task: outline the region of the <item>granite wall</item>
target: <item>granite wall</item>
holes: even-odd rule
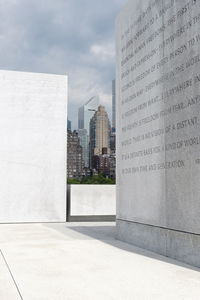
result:
[[[116,46],[117,56],[116,79],[117,111],[117,224],[119,238],[145,248],[200,267],[200,123],[200,1],[194,0],[135,0],[129,2],[116,19]]]

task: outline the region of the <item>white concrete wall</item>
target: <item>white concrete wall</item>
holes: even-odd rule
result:
[[[0,222],[36,222],[65,221],[66,217],[66,139],[67,117],[67,77],[58,75],[29,73],[6,71],[0,71]]]
[[[87,216],[108,215],[116,215],[116,185],[71,185],[71,216]]]

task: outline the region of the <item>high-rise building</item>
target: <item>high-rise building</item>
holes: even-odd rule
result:
[[[115,84],[115,80],[113,80],[112,83],[112,128],[114,128],[115,130],[116,126],[116,99]]]
[[[68,178],[81,178],[83,174],[83,171],[84,163],[82,159],[82,148],[80,144],[80,141],[78,136],[78,132],[74,131],[73,133],[71,130],[68,130],[67,150],[67,172]]]
[[[71,121],[67,119],[67,129],[71,130]]]
[[[89,167],[89,136],[88,138],[87,130],[85,129],[78,129],[78,135],[80,140],[80,144],[82,147],[82,157],[84,161],[84,165],[85,167]]]
[[[111,132],[110,137],[110,143],[111,155],[115,155],[116,151],[116,136],[115,132]]]
[[[93,168],[94,166],[93,160],[94,156],[103,154],[103,151],[104,153],[106,148],[107,148],[106,152],[109,156],[110,152],[110,122],[106,111],[105,110],[104,106],[99,106],[98,109],[90,121],[90,167]]]
[[[90,120],[96,111],[97,111],[99,103],[99,96],[94,96],[86,102],[83,106],[79,108],[78,115],[78,128],[81,129],[86,129],[87,131],[88,136],[89,134],[89,128]]]
[[[105,177],[114,178],[115,178],[116,160],[115,156],[111,156],[107,154],[100,154],[102,155],[97,155],[93,157],[93,166],[98,173],[102,173]]]
[[[95,96],[91,98],[83,105],[83,106],[79,108],[78,115],[78,126],[79,130],[83,130],[84,129],[85,131],[80,132],[79,137],[80,135],[81,143],[81,144],[83,148],[83,155],[85,163],[85,167],[88,167],[89,165],[89,146],[90,124],[90,120],[93,116],[96,111],[97,111],[99,103],[99,96]],[[86,130],[86,134],[85,136],[85,132]]]

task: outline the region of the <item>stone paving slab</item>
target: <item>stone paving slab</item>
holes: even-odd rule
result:
[[[199,269],[195,268],[138,248],[115,239],[115,228],[113,223],[64,223],[62,224],[44,224],[0,225],[0,246],[4,254],[24,300],[94,300],[98,299],[133,300],[166,300],[174,299],[179,300],[197,300],[200,296],[200,274]],[[16,299],[8,294],[3,300]],[[0,286],[4,283],[0,277]]]

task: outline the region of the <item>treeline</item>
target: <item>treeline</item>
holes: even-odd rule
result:
[[[105,178],[101,173],[97,175],[99,176],[88,177],[84,177],[84,178],[80,180],[78,179],[74,179],[68,178],[67,180],[67,184],[115,184],[115,179],[109,178]]]

